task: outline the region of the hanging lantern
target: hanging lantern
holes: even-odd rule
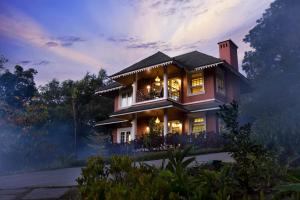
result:
[[[159,118],[157,117],[155,121],[156,124],[159,124],[160,122]]]
[[[155,85],[160,86],[160,78],[157,76],[155,79]]]

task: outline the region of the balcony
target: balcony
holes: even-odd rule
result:
[[[164,84],[158,76],[157,76],[154,81],[150,82],[148,81],[150,80],[144,81],[140,81],[139,86],[140,86],[138,90],[136,92],[136,102],[142,102],[154,100],[158,100],[164,98]],[[168,87],[167,91],[168,95],[166,97],[174,100],[175,101],[179,101],[181,96],[181,79],[177,78],[172,78],[167,81]]]

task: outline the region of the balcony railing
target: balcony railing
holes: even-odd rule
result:
[[[141,90],[137,90],[136,100],[137,102],[141,102],[151,100],[158,99],[163,97],[163,90],[157,90],[159,91],[151,90],[149,92],[145,92]]]
[[[224,139],[220,134],[211,132],[209,133],[203,133],[199,135],[195,134],[168,134],[166,137],[154,135],[153,136],[147,135],[144,136],[128,143],[118,144],[110,144],[107,148],[114,154],[131,154],[136,152],[149,151],[161,151],[178,147],[183,148],[187,146],[193,146],[199,149],[215,148],[219,148],[224,145],[226,141]]]
[[[150,89],[148,93],[148,91],[141,90],[137,90],[136,101],[139,102],[147,101],[157,99],[163,98],[163,87],[159,87],[161,88]],[[179,89],[169,86],[168,89],[168,97],[176,101],[179,101],[180,99],[181,94]]]

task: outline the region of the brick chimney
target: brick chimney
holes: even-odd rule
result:
[[[231,65],[238,71],[238,61],[237,50],[238,46],[230,39],[218,43],[219,47],[219,55],[222,60],[224,60]]]

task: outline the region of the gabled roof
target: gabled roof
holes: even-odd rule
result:
[[[124,87],[123,85],[117,82],[113,81],[113,82],[107,85],[100,88],[96,93],[97,94],[101,94],[107,92],[108,92],[120,89]]]
[[[137,71],[142,70],[149,67],[154,67],[166,64],[170,64],[172,62],[172,58],[165,54],[159,51],[158,52],[136,63],[110,76],[112,78],[116,78],[120,76],[121,75],[125,75],[133,73]]]
[[[203,68],[208,67],[212,66],[210,65],[215,65],[223,63],[224,62],[220,59],[197,51],[193,51],[188,53],[176,56],[173,59],[178,62],[182,65],[186,67],[189,71],[194,70],[198,70],[196,69],[203,67]]]

